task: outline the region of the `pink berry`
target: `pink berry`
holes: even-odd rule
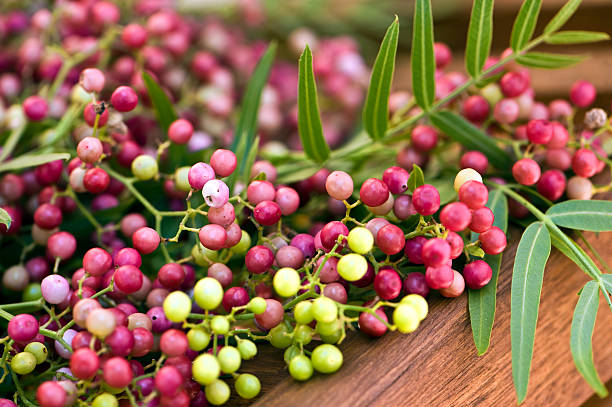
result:
[[[263,180],[255,180],[250,183],[247,188],[247,199],[251,204],[256,205],[264,201],[273,201],[276,195],[276,191],[273,184],[271,182]]]
[[[567,145],[569,138],[569,134],[566,128],[561,123],[557,122],[551,122],[552,127],[553,129],[553,133],[551,138],[546,144],[547,149],[559,149],[563,148]]]
[[[372,207],[376,207],[381,205],[385,203],[389,197],[389,189],[386,184],[382,181],[378,179],[374,178],[368,178],[362,185],[360,191],[360,200],[366,205]]]
[[[420,214],[424,216],[431,215],[438,211],[440,204],[440,196],[438,191],[433,185],[426,184],[419,187],[414,190],[412,199],[412,203],[416,211]]]
[[[388,255],[393,255],[399,253],[404,248],[405,242],[404,234],[401,228],[397,226],[392,224],[388,224],[380,229],[377,234],[377,240],[376,238],[377,245],[382,252]]]
[[[384,265],[378,272],[374,280],[374,288],[376,292],[382,299],[389,300],[395,299],[400,294],[402,287],[402,280],[398,273],[392,268]]]
[[[135,91],[131,88],[127,86],[119,86],[114,91],[111,96],[111,104],[117,111],[122,112],[128,112],[132,110],[137,106],[138,102],[138,96]]]
[[[348,199],[352,195],[354,187],[352,178],[346,172],[340,171],[333,171],[327,178],[325,182],[325,187],[328,194],[333,198],[342,201]]]
[[[10,338],[17,342],[27,342],[35,338],[38,333],[39,328],[38,321],[31,314],[20,314],[15,316],[9,321],[7,331]]]
[[[143,275],[141,271],[136,267],[131,265],[126,265],[118,268],[114,275],[114,283],[116,288],[127,294],[131,294],[136,292],[142,287],[143,281]]]
[[[235,155],[232,151],[223,149],[218,149],[211,155],[210,163],[214,170],[219,176],[224,177],[231,175],[236,168],[237,164],[237,159]]]
[[[29,120],[34,121],[40,121],[46,117],[48,112],[48,107],[47,103],[45,99],[37,95],[33,95],[25,99],[23,103],[23,109],[24,113]]]
[[[183,119],[177,119],[169,126],[168,131],[168,137],[173,143],[178,144],[184,144],[188,143],[191,138],[193,134],[193,127],[191,123],[187,120]]]
[[[264,226],[270,226],[276,224],[280,219],[282,215],[280,207],[277,203],[270,201],[264,201],[255,206],[253,212],[253,216],[257,222]]]
[[[469,224],[471,220],[471,215],[469,207],[461,202],[453,202],[445,206],[440,213],[440,223],[448,229],[456,232],[464,230]]]
[[[445,44],[437,41],[434,45],[434,55],[436,64],[436,68],[442,69],[449,64],[452,58],[452,53],[449,47]]]
[[[460,256],[463,252],[464,246],[463,238],[458,234],[452,231],[448,231],[448,233],[445,240],[449,243],[451,249],[450,252],[450,258],[455,259]]]
[[[457,271],[453,269],[453,280],[450,286],[446,288],[440,289],[440,294],[445,297],[452,298],[458,297],[464,292],[465,288],[465,282],[463,276]]]
[[[570,90],[570,100],[577,106],[583,108],[588,106],[592,104],[596,97],[597,93],[595,88],[589,81],[579,80],[573,84]]]
[[[411,134],[411,139],[413,147],[420,151],[428,151],[432,149],[436,146],[438,139],[438,134],[436,130],[432,127],[425,125],[417,125],[413,130]]]
[[[474,95],[469,97],[464,101],[462,106],[463,114],[468,120],[474,123],[481,123],[485,121],[489,116],[490,112],[490,106],[488,101],[483,97],[479,95]]]
[[[130,48],[140,48],[146,43],[147,39],[147,32],[144,27],[136,23],[132,23],[125,26],[122,31],[121,35],[121,39],[124,44]]]
[[[598,162],[599,161],[595,153],[591,150],[584,148],[579,148],[574,154],[572,160],[572,170],[579,176],[584,178],[588,178],[592,176],[597,172]]]
[[[103,153],[103,148],[102,144],[99,139],[92,137],[86,137],[80,141],[77,146],[77,154],[80,160],[86,163],[93,164],[99,160]]]
[[[201,190],[207,182],[215,178],[215,173],[212,167],[207,164],[202,162],[198,162],[191,167],[188,173],[188,181],[191,187],[196,190]]]
[[[422,247],[422,253],[421,253],[424,264],[429,267],[437,267],[447,263],[450,258],[450,254],[451,250],[450,244],[445,240],[440,238],[434,238],[427,241]]]
[[[529,158],[523,158],[515,163],[513,166],[512,171],[513,176],[517,182],[523,185],[532,185],[536,183],[540,178],[541,172],[539,165],[533,160]]]
[[[70,292],[70,287],[66,279],[60,275],[54,274],[46,277],[42,280],[41,285],[41,290],[43,297],[48,303],[53,304],[59,304],[65,301],[68,296]]]
[[[517,71],[515,72],[508,72],[501,78],[500,83],[500,87],[505,96],[509,98],[513,98],[518,96],[527,90],[530,84],[530,80],[529,76],[526,72],[522,71]]]
[[[66,391],[58,382],[54,381],[46,381],[39,385],[36,391],[36,398],[41,407],[63,407],[65,404],[67,399],[67,395]]]
[[[63,231],[60,231],[50,236],[47,242],[47,247],[49,254],[53,257],[58,257],[63,260],[67,260],[74,254],[77,245],[75,237],[71,233]]]
[[[466,284],[469,288],[474,289],[479,289],[483,287],[489,283],[492,277],[492,269],[485,261],[481,260],[476,260],[476,261],[466,264],[463,271],[463,275]]]
[[[300,199],[298,193],[293,188],[287,187],[280,187],[276,192],[274,200],[279,206],[281,210],[282,215],[286,216],[291,214],[295,212],[298,208],[300,203]]]
[[[493,116],[499,123],[506,124],[510,124],[517,120],[519,115],[519,105],[515,100],[511,99],[503,99],[495,105]]]
[[[485,206],[488,200],[488,190],[484,184],[480,182],[475,180],[471,180],[464,183],[460,188],[458,192],[459,200],[473,210],[481,208]]]
[[[479,240],[481,244],[481,247],[486,254],[495,255],[501,253],[505,248],[507,244],[506,237],[502,230],[495,226],[493,226],[488,230],[484,232],[479,235]]]
[[[87,92],[101,92],[104,87],[105,81],[105,77],[102,71],[96,68],[87,68],[82,71],[79,82],[81,86]]]
[[[229,199],[229,188],[222,180],[214,179],[207,182],[204,186],[202,190],[202,194],[207,205],[211,206],[209,207],[219,208],[226,204]]]
[[[553,126],[546,120],[531,120],[527,123],[526,132],[527,137],[533,144],[546,144],[552,139],[553,135]]]
[[[211,250],[219,250],[225,247],[225,243],[227,238],[227,234],[225,230],[222,226],[214,224],[210,224],[203,226],[200,230],[199,235],[200,241],[203,246]]]
[[[388,168],[384,171],[382,179],[389,189],[392,194],[400,194],[407,190],[407,183],[410,175],[404,168],[393,166]]]
[[[493,224],[494,220],[494,215],[490,208],[485,207],[472,211],[472,217],[471,221],[469,225],[470,230],[476,233],[480,233],[484,232],[490,228]]]
[[[147,227],[143,227],[134,232],[132,236],[132,241],[134,246],[139,252],[143,254],[147,254],[151,253],[156,250],[159,245],[161,240],[159,235],[154,229]]]
[[[461,157],[460,162],[460,167],[463,169],[467,168],[471,168],[482,174],[486,173],[488,166],[488,159],[484,154],[479,151],[468,151]]]
[[[428,286],[432,289],[436,289],[438,290],[450,287],[454,279],[454,275],[453,271],[450,266],[445,264],[437,267],[427,267],[425,275],[426,282]]]
[[[544,196],[552,201],[559,199],[563,194],[565,190],[566,184],[566,179],[565,174],[561,171],[556,169],[552,169],[544,172],[538,182],[537,187],[538,192]]]

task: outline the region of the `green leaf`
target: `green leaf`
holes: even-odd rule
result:
[[[612,295],[612,274],[603,274],[601,277],[603,284],[605,289],[609,295]]]
[[[604,32],[578,31],[561,31],[553,34],[546,39],[547,44],[576,44],[596,42],[600,41],[609,40],[610,36]]]
[[[484,153],[495,167],[502,169],[511,168],[512,162],[508,154],[498,147],[492,138],[460,116],[448,110],[443,110],[430,115],[430,119],[433,125],[443,132],[450,138],[462,144],[471,150],[478,150]]]
[[[443,205],[456,199],[457,195],[456,191],[455,191],[453,186],[454,178],[443,178],[441,179],[436,179],[431,181],[430,184],[434,186],[438,191],[440,195],[440,204]]]
[[[417,165],[413,163],[413,169],[410,174],[407,184],[407,189],[412,192],[417,188],[424,185],[424,175],[422,169]]]
[[[28,122],[23,122],[25,123],[12,130],[8,138],[2,146],[2,151],[0,151],[0,162],[4,161],[8,157],[10,156],[17,145],[18,145],[19,141],[24,133]]]
[[[502,254],[496,255],[485,255],[483,260],[487,262],[492,270],[492,277],[490,282],[483,288],[476,290],[468,289],[468,295],[470,320],[474,342],[479,356],[483,355],[487,351],[490,344],[491,333],[495,315],[496,307],[496,295],[498,279],[502,256]],[[494,225],[500,228],[504,233],[507,231],[508,219],[508,210],[507,199],[501,190],[494,190],[490,192],[488,201],[486,206],[492,210],[494,215]],[[472,232],[471,239],[472,242],[478,240],[478,234]]]
[[[173,104],[170,100],[165,92],[150,74],[143,72],[142,74],[142,78],[150,98],[158,121],[166,133],[169,127],[178,117],[173,108]]]
[[[522,5],[516,18],[513,27],[511,35],[511,48],[515,51],[521,51],[531,38],[534,32],[541,6],[542,0],[525,0]]]
[[[583,0],[569,0],[557,13],[546,26],[544,29],[544,34],[549,34],[556,31],[564,25],[575,12],[580,5]]]
[[[466,47],[465,63],[467,72],[473,77],[479,75],[483,68],[490,51],[492,36],[493,12],[494,0],[474,0],[469,25]]]
[[[527,392],[535,335],[544,270],[551,248],[551,239],[546,225],[542,222],[533,222],[525,231],[522,236],[517,249],[513,271],[511,294],[511,330],[512,368],[514,383],[519,404],[525,399]]]
[[[312,161],[307,161],[302,163],[290,162],[286,164],[277,165],[277,182],[279,183],[288,184],[303,180],[311,176],[321,169],[321,167]]]
[[[242,103],[239,118],[234,133],[234,138],[231,149],[236,154],[238,161],[237,169],[231,177],[229,182],[232,187],[237,179],[247,179],[250,174],[250,168],[247,164],[250,154],[254,146],[255,135],[257,131],[257,119],[261,96],[264,87],[268,80],[269,73],[274,60],[276,48],[276,43],[272,42],[260,59],[253,72],[249,80],[241,102]]]
[[[529,67],[547,69],[557,69],[567,67],[582,62],[586,57],[579,55],[570,55],[536,52],[530,52],[518,56],[516,60],[519,64]]]
[[[312,65],[312,55],[309,47],[307,45],[299,60],[298,97],[298,129],[304,151],[307,157],[318,163],[322,163],[330,156],[330,150],[324,138],[317,98],[317,93],[315,80]]]
[[[612,231],[612,201],[598,200],[569,200],[554,205],[547,210],[546,214],[557,226],[574,229],[589,231]]]
[[[412,51],[411,56],[412,82],[413,93],[417,104],[426,111],[430,107],[435,97],[435,62],[434,51],[433,20],[430,0],[416,0],[415,7],[413,29]]]
[[[379,140],[384,136],[387,129],[388,121],[388,101],[393,77],[399,30],[399,24],[397,16],[389,27],[381,44],[380,49],[373,67],[368,91],[365,102],[363,113],[363,124],[365,129],[373,140]]]
[[[70,154],[66,153],[52,153],[48,154],[36,154],[23,155],[9,161],[0,164],[0,172],[10,171],[37,166],[53,161],[60,160],[67,160],[70,158]]]
[[[6,229],[9,229],[11,224],[12,220],[10,216],[6,210],[2,208],[0,208],[0,224],[4,224],[6,227]]]
[[[592,347],[592,337],[597,313],[599,305],[599,288],[597,282],[589,280],[583,288],[577,303],[572,321],[571,330],[570,347],[573,359],[577,369],[583,377],[601,398],[608,396],[608,392],[598,375],[594,365]]]

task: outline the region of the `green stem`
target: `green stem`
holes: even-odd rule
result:
[[[24,132],[28,122],[24,122],[23,124],[12,130],[8,138],[4,144],[1,152],[0,153],[0,162],[2,162],[9,157],[17,145],[20,139]]]
[[[35,300],[33,301],[29,301],[17,303],[3,304],[0,305],[0,309],[5,310],[10,310],[24,308],[29,307],[33,307],[42,308],[42,300]]]

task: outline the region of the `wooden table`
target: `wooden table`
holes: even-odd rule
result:
[[[340,346],[346,359],[339,373],[327,376],[317,374],[308,383],[297,383],[289,377],[282,358],[282,351],[273,349],[268,345],[260,345],[260,353],[255,360],[246,363],[243,370],[257,374],[262,382],[263,392],[253,404],[259,406],[418,406],[516,406],[516,398],[512,382],[510,343],[510,290],[513,259],[520,232],[514,228],[511,232],[513,245],[505,252],[499,280],[497,310],[489,351],[481,357],[477,356],[472,340],[465,294],[456,299],[430,298],[430,313],[416,333],[405,335],[394,332],[377,339],[371,339],[360,333],[351,334]],[[545,275],[528,395],[523,405],[540,407],[553,406],[569,407],[582,405],[593,393],[574,367],[569,348],[570,328],[573,310],[578,298],[576,294],[588,278],[581,271],[558,251],[552,250]],[[612,314],[602,298],[593,340],[595,364],[604,383],[612,379]],[[612,233],[597,235],[590,233],[586,236],[608,261],[612,261]],[[233,398],[229,405],[247,405],[244,401]]]

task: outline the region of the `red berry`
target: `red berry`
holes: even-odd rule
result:
[[[121,38],[122,42],[129,48],[140,48],[146,43],[147,39],[147,32],[145,28],[140,25],[135,23],[132,23],[125,26],[122,31]]]
[[[90,127],[94,127],[97,113],[96,112],[96,107],[92,101],[91,103],[87,104],[83,112],[83,116],[85,121]],[[100,115],[98,122],[98,127],[102,127],[106,125],[109,116],[108,109],[104,109]]]
[[[222,304],[224,308],[227,312],[231,311],[233,307],[237,307],[246,305],[249,301],[249,297],[248,293],[246,289],[242,287],[231,287],[225,292],[223,297]]]
[[[578,175],[584,178],[588,178],[592,176],[597,172],[598,164],[599,160],[594,152],[585,148],[579,148],[574,154],[572,160],[572,170]]]
[[[53,229],[57,227],[61,224],[62,220],[62,213],[58,206],[48,203],[44,203],[35,210],[34,216],[34,221],[36,225],[43,229]]]
[[[378,231],[376,240],[378,248],[384,253],[388,255],[393,255],[399,253],[404,247],[405,241],[404,234],[401,228],[397,226],[392,224],[388,224],[382,228]]]
[[[87,170],[83,178],[83,185],[89,192],[94,194],[98,194],[105,191],[108,187],[110,183],[110,177],[106,171],[101,168],[90,168],[92,169]]]
[[[490,228],[493,224],[494,220],[494,215],[492,211],[487,207],[482,207],[472,212],[472,219],[469,225],[470,230],[476,233],[480,233],[484,232]]]
[[[113,357],[104,362],[102,369],[104,381],[110,386],[116,388],[121,389],[130,384],[133,377],[133,374],[129,363],[123,357]]]
[[[208,224],[201,228],[198,235],[201,243],[205,247],[211,250],[219,250],[225,247],[226,242],[227,238],[227,233],[225,229],[221,226],[216,224]]]
[[[460,188],[458,192],[459,200],[473,210],[481,208],[485,206],[488,200],[488,190],[484,184],[480,182],[475,180],[471,180],[464,183]]]
[[[425,274],[418,272],[411,272],[405,277],[403,284],[404,291],[408,294],[417,294],[425,298],[429,293],[430,290],[427,284]]]
[[[576,106],[584,108],[592,104],[595,99],[597,94],[596,89],[591,83],[583,80],[579,80],[572,85],[570,92],[570,99]]]
[[[407,184],[409,177],[409,173],[404,169],[400,167],[394,166],[388,168],[384,171],[382,179],[389,189],[392,194],[400,194],[404,192],[407,188]]]
[[[120,86],[111,94],[111,104],[117,111],[122,112],[127,112],[133,110],[137,106],[138,102],[138,96],[135,91],[131,88],[127,86]]]
[[[429,240],[423,245],[422,250],[422,258],[425,265],[429,267],[437,267],[447,263],[450,258],[450,254],[451,250],[450,244],[445,240],[440,238],[434,238]]]
[[[406,240],[405,244],[404,253],[410,262],[414,264],[423,264],[422,251],[423,246],[428,240],[423,236],[418,236]]]
[[[461,202],[453,202],[445,206],[440,213],[440,221],[444,227],[455,232],[464,230],[469,224],[471,220],[471,215],[469,207]]]
[[[133,245],[139,252],[143,254],[147,254],[151,253],[156,250],[159,245],[161,240],[159,235],[154,229],[147,227],[143,227],[134,232],[132,236]]]
[[[464,243],[462,237],[458,234],[452,231],[448,231],[447,235],[446,240],[449,244],[451,249],[450,254],[450,259],[454,259],[460,256],[463,252],[464,247]]]
[[[159,392],[163,396],[170,397],[175,396],[183,382],[183,379],[177,368],[173,366],[163,366],[157,373],[155,377],[155,387]]]
[[[437,145],[438,139],[438,134],[436,130],[432,127],[425,125],[418,125],[412,130],[411,136],[412,146],[416,149],[420,151],[428,151],[432,149]]]
[[[280,207],[276,202],[270,201],[263,201],[256,205],[253,211],[253,215],[256,221],[260,224],[264,226],[270,226],[276,224],[280,219],[282,215]]]
[[[454,279],[454,275],[453,271],[451,267],[445,264],[438,267],[427,267],[425,275],[426,282],[428,286],[432,289],[436,289],[438,290],[450,287]]]
[[[530,84],[530,80],[529,76],[526,72],[522,71],[517,71],[515,72],[508,72],[501,78],[500,83],[500,87],[505,96],[509,98],[513,98],[518,96],[527,90]]]
[[[479,95],[474,95],[469,97],[464,101],[462,106],[463,114],[468,120],[474,123],[481,123],[485,121],[489,116],[490,112],[490,106],[488,101],[483,97]]]
[[[359,317],[359,329],[366,334],[372,337],[379,337],[383,335],[387,330],[386,325],[373,315],[368,312],[362,312]],[[388,320],[383,308],[381,307],[377,308],[375,312],[379,318],[388,323]]]
[[[210,160],[210,164],[214,170],[216,174],[222,177],[226,177],[232,174],[235,169],[237,165],[237,160],[236,156],[232,151],[223,149],[216,149],[212,155]]]
[[[45,99],[37,95],[33,95],[25,99],[23,103],[23,110],[27,118],[32,121],[40,121],[46,117],[48,112],[48,107],[47,103]]]
[[[492,277],[492,269],[485,261],[481,260],[476,260],[476,261],[466,264],[463,271],[463,275],[466,284],[469,288],[474,289],[479,289],[483,287],[489,283]]]
[[[524,158],[517,161],[513,166],[512,170],[513,176],[517,182],[523,185],[532,185],[536,183],[540,178],[541,172],[539,165],[533,160],[529,158]]]
[[[39,328],[38,321],[31,314],[20,314],[15,316],[9,321],[7,331],[10,338],[17,342],[28,342],[36,337]]]
[[[70,358],[70,369],[75,377],[84,380],[91,379],[96,373],[100,365],[98,356],[96,352],[88,348],[82,348],[75,351]]]
[[[378,179],[374,178],[370,178],[365,181],[362,185],[360,189],[360,200],[366,205],[372,207],[376,207],[381,205],[385,203],[389,197],[389,189],[386,184],[382,181]]]
[[[551,122],[552,127],[553,129],[553,133],[551,138],[546,145],[547,149],[559,149],[563,148],[567,145],[569,138],[569,134],[566,128],[561,123],[557,122]]]
[[[160,340],[160,350],[169,357],[178,356],[184,355],[187,351],[189,349],[187,337],[185,333],[179,330],[175,329],[169,329],[162,334]]]
[[[57,382],[53,381],[45,381],[38,386],[36,393],[36,398],[38,402],[41,407],[62,407],[66,404],[67,396],[66,390]]]
[[[482,174],[486,173],[488,166],[488,160],[486,156],[482,153],[478,151],[468,151],[461,157],[460,162],[460,167],[463,169],[467,168],[471,168]]]
[[[346,238],[349,232],[348,228],[341,222],[337,221],[333,221],[326,224],[321,231],[320,236],[322,246],[325,250],[330,251],[334,246],[337,242],[339,236],[341,235],[345,236],[345,237],[339,247],[343,247],[346,243]]]
[[[452,58],[452,53],[449,47],[445,44],[437,41],[434,45],[434,57],[436,64],[436,68],[442,69],[449,64]]]
[[[63,231],[60,231],[50,236],[47,242],[47,247],[49,254],[53,257],[58,257],[64,260],[69,259],[74,253],[77,245],[75,237],[71,233]]]
[[[559,199],[565,191],[566,183],[566,179],[565,175],[562,171],[555,169],[551,169],[553,170],[548,170],[543,173],[537,185],[538,192],[544,196],[552,201]]]
[[[245,258],[245,262],[247,269],[251,272],[255,274],[260,274],[266,272],[271,267],[274,262],[274,255],[272,251],[265,246],[261,245],[257,245],[249,249],[247,253]]]
[[[392,267],[385,266],[380,269],[374,280],[374,288],[378,296],[386,300],[391,300],[396,298],[400,294],[402,287],[402,283],[401,278],[397,272]]]
[[[131,294],[136,292],[142,287],[143,281],[143,275],[141,271],[136,267],[131,265],[126,265],[118,268],[114,275],[114,283],[116,287],[123,292],[127,294]]]
[[[551,123],[546,120],[530,120],[527,124],[526,129],[526,133],[527,137],[532,143],[537,144],[547,144],[552,139],[553,135],[554,128]]]
[[[192,124],[188,120],[182,119],[177,119],[169,126],[168,131],[168,137],[173,143],[178,144],[184,144],[188,143],[192,136],[194,130]]]
[[[419,187],[414,190],[412,199],[412,203],[416,211],[420,214],[424,216],[431,215],[438,211],[440,204],[440,196],[438,191],[433,185],[426,184]]]
[[[115,329],[110,335],[106,337],[104,341],[106,345],[110,348],[112,356],[128,357],[134,348],[135,344],[134,334],[133,336],[132,332],[126,326],[120,325],[115,327]]]
[[[479,240],[481,244],[481,247],[486,254],[495,255],[501,253],[505,248],[507,244],[506,237],[502,230],[495,226],[493,226],[488,230],[484,232],[479,235]]]

